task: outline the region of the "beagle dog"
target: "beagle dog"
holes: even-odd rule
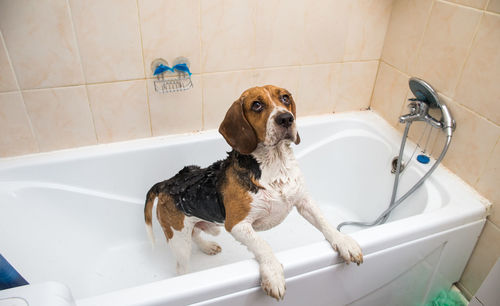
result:
[[[206,168],[195,166],[187,166],[170,179],[155,184],[147,194],[144,211],[147,230],[153,242],[152,229],[152,212],[155,199],[158,198],[157,207],[157,218],[172,249],[177,261],[177,273],[182,274],[188,271],[192,240],[206,254],[214,255],[220,252],[221,248],[217,243],[200,238],[201,231],[214,235],[218,235],[220,224],[238,241],[246,246],[259,263],[262,289],[269,295],[279,300],[283,298],[285,291],[285,282],[283,268],[274,255],[270,246],[258,235],[257,231],[267,230],[281,223],[294,206],[302,216],[320,231],[331,245],[346,262],[362,263],[363,257],[359,245],[350,237],[341,233],[328,224],[306,190],[303,177],[292,151],[291,143],[300,144],[300,138],[296,128],[296,106],[291,94],[285,89],[269,85],[248,89],[232,104],[218,130],[233,149],[224,160],[218,161]]]

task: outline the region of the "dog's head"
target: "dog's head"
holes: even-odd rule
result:
[[[219,131],[231,147],[242,154],[250,154],[256,149],[259,143],[265,146],[274,146],[283,141],[290,141],[297,144],[301,141],[297,131],[295,122],[296,116],[296,106],[291,94],[285,89],[270,85],[261,87],[254,87],[247,90],[232,105],[227,112],[225,117],[219,128]]]

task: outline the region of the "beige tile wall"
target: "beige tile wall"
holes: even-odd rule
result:
[[[372,108],[400,130],[403,126],[397,123],[398,116],[407,112],[406,101],[411,95],[407,84],[409,76],[417,76],[426,80],[437,89],[442,99],[449,107],[457,122],[457,128],[449,151],[443,162],[447,167],[489,199],[493,204],[492,210],[476,248],[460,281],[461,288],[467,293],[473,295],[476,291],[492,266],[500,255],[500,170],[500,14],[500,0],[458,0],[450,1],[428,0],[395,0],[386,36],[371,104]],[[435,134],[430,150],[435,155],[439,154],[444,136]],[[409,137],[416,141],[423,133],[423,126],[415,126],[415,130]]]
[[[18,1],[0,0],[0,118],[7,118],[0,122],[0,157],[10,156],[146,137],[218,128],[227,108],[246,88],[257,85],[274,84],[289,88],[297,99],[299,116],[365,109],[369,105],[393,0],[320,0],[312,2],[305,0],[185,0],[62,0]],[[188,57],[193,75],[194,88],[183,93],[161,94],[154,92],[151,62],[159,56],[171,62],[178,56]]]

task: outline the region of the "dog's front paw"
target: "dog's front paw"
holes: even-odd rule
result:
[[[358,265],[363,262],[363,256],[361,248],[355,240],[349,236],[344,234],[340,234],[340,236],[331,243],[332,247],[336,250],[345,261],[348,265],[352,261]]]
[[[282,265],[278,262],[274,262],[276,263],[261,264],[261,286],[264,291],[270,296],[274,298],[279,301],[284,298],[285,290],[286,288],[284,274]]]

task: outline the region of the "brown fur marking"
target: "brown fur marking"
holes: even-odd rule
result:
[[[249,154],[257,147],[258,140],[254,130],[246,118],[243,110],[242,97],[232,104],[226,114],[224,119],[219,128],[219,131],[228,143],[232,147],[239,152],[245,154]]]
[[[177,209],[173,200],[170,196],[164,193],[159,193],[158,196],[157,213],[157,217],[161,225],[167,239],[167,241],[173,237],[173,230],[180,231],[184,226],[184,219],[185,215]]]
[[[145,218],[145,223],[149,226],[153,225],[152,224],[152,209],[154,204],[154,200],[156,197],[156,193],[155,195],[152,191],[151,193],[148,193],[147,198],[146,205],[144,210]]]
[[[261,189],[265,189],[265,187],[263,187],[257,179],[253,176],[251,176],[250,179],[253,185],[254,184],[257,188]]]
[[[252,200],[248,190],[241,185],[235,170],[231,167],[229,167],[226,172],[225,181],[221,189],[226,214],[225,225],[226,231],[231,232],[232,227],[247,217],[251,208],[250,204]]]

